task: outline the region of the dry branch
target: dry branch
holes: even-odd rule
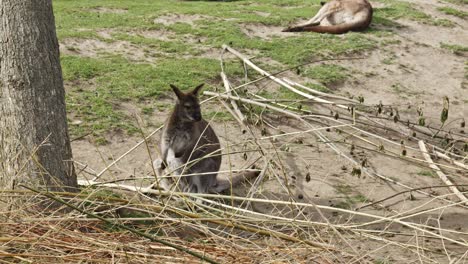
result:
[[[437,157],[444,159],[450,162],[450,163],[460,167],[466,170],[468,170],[468,166],[463,163],[453,159],[454,158],[451,158],[447,155],[443,153],[438,151],[434,151]]]
[[[301,116],[297,114],[287,111],[283,110],[283,109],[266,104],[256,101],[244,98],[242,98],[235,96],[231,96],[219,93],[218,93],[207,91],[202,92],[207,95],[224,98],[224,99],[240,101],[241,102],[247,103],[258,106],[267,108],[284,114],[296,119],[301,120],[302,120]]]
[[[234,111],[241,122],[242,125],[245,125],[246,118],[245,117],[240,110],[236,102],[232,100],[231,99],[231,104],[233,107]],[[221,72],[220,75],[223,81],[223,83],[227,93],[230,95],[232,95],[232,89],[230,88],[230,84],[224,72]]]
[[[296,86],[305,90],[311,93],[324,97],[332,98],[349,102],[355,104],[359,103],[358,101],[344,97],[327,93],[321,92],[298,83],[290,80],[284,77],[281,79],[292,86]]]
[[[317,97],[301,91],[293,87],[286,82],[263,70],[253,63],[246,57],[242,54],[234,49],[226,45],[223,45],[223,49],[227,50],[238,57],[246,64],[250,66],[250,67],[258,72],[262,75],[267,77],[275,82],[288,89],[295,93],[305,97],[306,98],[322,103],[328,104],[335,105],[340,108],[348,110],[347,106],[339,104],[323,99]]]
[[[424,142],[421,139],[418,143],[422,153],[424,157],[429,164],[429,165],[437,174],[440,178],[446,185],[450,186],[449,188],[460,200],[464,202],[465,205],[468,205],[468,200],[456,187],[432,160],[428,152]]]
[[[83,186],[100,186],[130,191],[145,194],[161,194],[161,191],[157,189],[153,189],[151,185],[147,187],[143,187],[139,186],[114,183],[106,183],[90,180],[78,180],[78,185]],[[216,193],[222,192],[241,183],[242,181],[250,179],[256,177],[259,173],[259,171],[245,171],[234,174],[231,179],[220,177],[217,178],[217,185],[210,191]],[[190,175],[183,175],[187,177],[190,177]]]

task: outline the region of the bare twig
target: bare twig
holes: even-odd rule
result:
[[[447,177],[432,160],[423,141],[421,139],[418,143],[422,153],[424,157],[429,164],[430,167],[435,170],[437,174],[440,178],[446,185],[450,186],[449,188],[459,199],[465,203],[465,205],[468,205],[468,200],[456,187]]]
[[[240,110],[236,102],[232,100],[231,99],[231,104],[233,107],[234,111],[243,125],[245,124],[246,119],[245,117]],[[228,81],[227,77],[224,72],[221,72],[220,75],[223,81],[224,86],[228,95],[232,95],[232,91],[230,87],[229,81]]]

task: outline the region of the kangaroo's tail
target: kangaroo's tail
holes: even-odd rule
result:
[[[214,193],[218,193],[236,186],[245,180],[257,177],[260,173],[260,171],[247,171],[245,172],[241,172],[233,175],[231,179],[217,177],[217,184],[210,189],[209,192]],[[255,167],[252,168],[255,169]]]

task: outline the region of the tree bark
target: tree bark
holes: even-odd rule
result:
[[[71,190],[78,185],[72,159],[71,146],[69,140],[62,72],[59,57],[59,46],[56,34],[52,5],[52,0],[0,0],[0,189],[13,189],[21,183],[37,187],[46,187],[50,190]]]

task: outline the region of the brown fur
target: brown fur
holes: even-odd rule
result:
[[[333,0],[323,5],[315,17],[305,23],[297,26],[290,27],[282,31],[285,32],[302,32],[307,31],[320,33],[341,34],[351,31],[361,31],[368,28],[372,20],[373,10],[371,4],[366,0]]]

